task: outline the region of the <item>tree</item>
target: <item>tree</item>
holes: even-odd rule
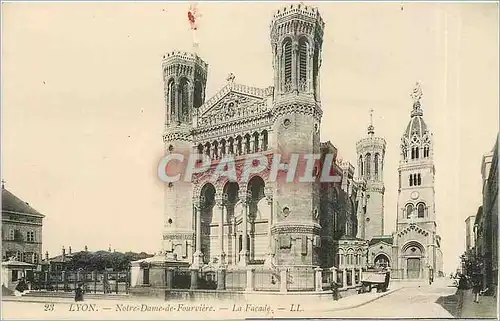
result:
[[[100,271],[111,268],[116,271],[122,271],[127,269],[131,261],[152,257],[153,255],[143,252],[139,253],[129,252],[124,253],[118,252],[101,251],[93,252],[88,252],[82,251],[74,254],[71,262],[68,268],[73,269],[96,270]]]

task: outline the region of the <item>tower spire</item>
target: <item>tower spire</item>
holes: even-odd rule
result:
[[[374,110],[372,109],[370,109],[370,123],[368,127],[368,133],[369,135],[373,135],[374,133],[373,118],[373,114]]]
[[[411,94],[410,95],[414,101],[413,105],[413,109],[411,113],[411,117],[418,116],[423,116],[423,112],[421,106],[420,101],[423,95],[423,93],[419,82],[417,81],[413,90]]]

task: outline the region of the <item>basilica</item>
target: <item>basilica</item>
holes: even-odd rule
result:
[[[320,138],[323,113],[332,111],[336,106],[323,106],[321,102],[321,75],[323,35],[325,25],[318,9],[302,4],[290,4],[276,12],[271,20],[270,47],[272,53],[273,87],[259,88],[238,83],[233,75],[228,76],[226,85],[206,100],[205,95],[209,64],[195,53],[173,51],[164,55],[162,62],[165,104],[165,131],[163,138],[165,153],[197,154],[209,157],[212,165],[206,173],[195,174],[192,180],[165,183],[163,249],[162,254],[167,265],[188,266],[192,270],[225,270],[225,279],[234,278],[238,271],[249,271],[249,267],[277,272],[269,278],[279,277],[284,266],[288,274],[299,268],[312,272],[298,275],[302,287],[312,286],[316,290],[333,278],[344,287],[359,285],[361,271],[368,266],[390,266],[397,278],[422,278],[429,269],[440,270],[439,237],[436,233],[434,201],[434,174],[432,137],[424,121],[419,97],[415,98],[410,120],[402,138],[401,151],[398,211],[396,229],[393,235],[384,235],[384,161],[386,149],[386,139],[376,136],[373,124],[369,124],[367,134],[356,143],[357,158],[356,165],[342,158],[334,143]],[[211,182],[209,174],[225,156],[232,155],[237,169],[250,157],[257,154],[270,158],[277,154],[281,154],[281,164],[290,165],[292,154],[321,154],[312,171],[317,177],[324,170],[340,177],[333,182],[270,180],[269,167],[243,181],[223,178]],[[332,157],[334,162],[325,162],[326,157]]]

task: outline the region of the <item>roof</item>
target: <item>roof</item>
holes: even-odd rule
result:
[[[35,265],[33,264],[28,263],[14,260],[7,260],[9,261],[2,262],[2,266],[26,267],[35,267]]]
[[[369,246],[370,245],[376,244],[380,242],[384,242],[389,244],[393,244],[393,238],[391,235],[387,235],[385,236],[376,236],[372,238],[369,242]]]
[[[2,211],[5,211],[21,213],[33,215],[44,218],[45,216],[37,211],[26,202],[22,200],[9,191],[5,188],[2,188]]]
[[[409,122],[405,131],[405,136],[409,138],[410,138],[414,135],[412,134],[417,134],[417,136],[422,137],[428,130],[427,126],[422,116],[418,115],[415,115],[411,117],[410,122]]]

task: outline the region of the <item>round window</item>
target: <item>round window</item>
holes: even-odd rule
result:
[[[283,124],[286,128],[287,127],[291,124],[290,118],[289,120],[288,118],[284,120]]]

